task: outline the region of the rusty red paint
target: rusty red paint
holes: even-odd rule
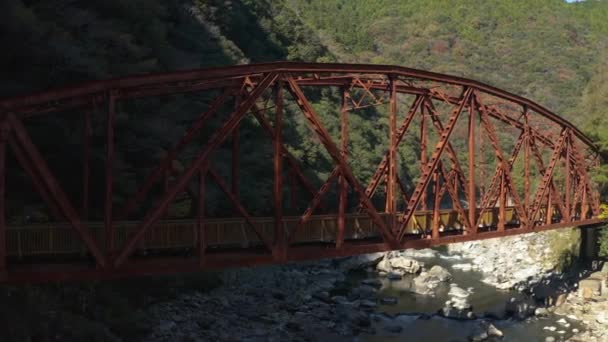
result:
[[[601,156],[589,138],[567,121],[534,102],[473,80],[394,66],[301,63],[281,62],[132,77],[98,82],[0,101],[0,112],[7,131],[0,143],[0,281],[24,281],[108,278],[282,262],[404,248],[418,248],[599,222],[599,194],[587,171],[601,161]],[[112,184],[118,176],[113,174],[114,145],[114,116],[117,104],[126,99],[191,92],[195,91],[220,92],[217,97],[169,151],[116,216],[112,209]],[[59,222],[67,220],[83,242],[96,265],[68,265],[53,271],[40,264],[31,269],[7,259],[5,205],[10,196],[5,190],[6,143]],[[34,115],[46,115],[69,108],[83,108],[83,212],[79,215],[28,135],[24,122]],[[254,116],[273,145],[274,237],[267,237],[238,197],[239,150],[238,125],[248,113]],[[165,214],[175,197],[185,190],[198,202],[192,258],[132,257],[145,236]],[[365,190],[348,165],[348,131],[347,114],[365,107],[388,106],[388,147]],[[333,171],[318,191],[305,176],[298,161],[286,148],[283,138],[283,90],[288,91],[300,111],[333,161]],[[207,176],[215,181],[260,240],[261,246],[242,247],[234,253],[218,252],[206,242],[208,222],[205,212],[205,181]],[[104,253],[88,228],[81,221],[88,218],[89,188],[89,150],[92,116],[101,114],[90,108],[107,100],[106,181],[104,217],[107,249]],[[438,141],[428,158],[422,143],[421,176],[410,194],[400,178],[396,152],[418,111],[423,115],[420,134],[415,133],[421,143],[428,139],[428,127],[435,127]],[[302,231],[336,179],[338,183],[337,213],[330,210],[329,216],[336,219],[335,242],[304,246],[295,234]],[[336,144],[300,87],[340,87],[343,95],[340,113],[340,143]],[[199,156],[180,174],[170,166],[186,145],[193,143],[198,132],[231,95],[238,97],[234,111],[222,119],[223,125],[201,149]],[[124,245],[116,245],[114,228],[118,219],[127,218],[163,175],[165,179],[166,191],[161,200],[146,215]],[[348,233],[346,206],[348,185],[352,187],[383,242],[353,239]],[[286,230],[287,217],[283,213],[283,162],[290,177],[290,187],[295,197],[295,179],[314,197],[291,232]],[[434,195],[431,231],[413,235],[405,230],[420,206],[424,209],[426,192],[431,182]],[[227,184],[209,163],[209,156],[231,136],[232,144],[231,185]],[[439,204],[445,192],[449,193],[454,211],[464,224],[464,230],[440,232]],[[461,113],[468,109],[468,151],[454,149],[452,133]],[[502,151],[493,122],[500,122],[521,131],[512,151]],[[510,176],[522,148],[525,180],[522,202]],[[274,104],[275,126],[266,118],[267,103],[260,109],[257,100],[270,88],[275,88]],[[485,182],[484,153],[488,145],[499,162],[487,187]],[[370,199],[383,179],[387,179],[387,191],[383,206],[385,213],[379,213]],[[498,206],[498,226],[476,231],[485,211],[492,211]],[[415,96],[401,124],[397,127],[398,100],[405,95]],[[543,176],[535,195],[530,193],[531,158],[536,161],[536,170]],[[514,202],[515,217],[521,221],[517,229],[505,218],[509,200]],[[444,123],[435,101],[451,106],[453,110]],[[464,174],[458,159],[459,153],[468,156],[468,178]],[[404,213],[397,210],[398,190],[406,204]],[[187,188],[188,183],[198,174],[198,191]],[[565,172],[563,184],[552,179],[556,172]],[[552,224],[555,207],[564,222]],[[461,193],[470,203],[466,211],[459,202]],[[517,113],[501,106],[509,103],[522,110]],[[534,124],[535,117],[542,117],[546,126]],[[542,156],[553,155],[546,168]],[[500,99],[492,103],[482,103],[487,97]],[[475,177],[475,167],[481,167],[480,179]],[[174,185],[166,181],[170,175],[176,177]],[[429,86],[429,81],[446,87]],[[357,99],[349,95],[356,89]]]

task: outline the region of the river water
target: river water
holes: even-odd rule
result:
[[[363,341],[467,341],[479,325],[479,320],[461,320],[444,318],[436,314],[448,299],[449,283],[441,284],[432,296],[413,293],[410,289],[415,275],[406,275],[400,280],[391,280],[381,277],[382,285],[378,293],[379,298],[388,296],[398,298],[397,305],[379,305],[372,320],[376,333],[362,336]],[[470,261],[454,256],[442,256],[429,258],[415,258],[429,269],[436,264],[449,270],[453,277],[452,282],[464,289],[471,289],[472,293],[469,298],[476,316],[489,321],[504,334],[503,341],[545,341],[549,337],[553,337],[557,341],[562,341],[573,335],[572,329],[584,330],[580,324],[565,317],[550,314],[545,317],[533,317],[523,320],[518,320],[506,317],[505,310],[506,304],[513,298],[520,300],[528,299],[527,295],[513,290],[500,290],[482,282],[483,274],[476,271],[465,271],[452,268],[454,264],[468,263]],[[371,275],[362,273],[351,273],[347,281],[354,285]],[[390,332],[389,326],[402,326],[401,332]],[[554,331],[546,329],[554,326]]]

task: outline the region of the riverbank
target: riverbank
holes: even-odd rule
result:
[[[40,313],[31,317],[13,315],[18,322],[11,325],[10,306],[4,316],[5,331],[21,331],[19,338],[2,340],[31,340],[43,336],[54,336],[49,340],[134,341],[302,341],[333,340],[339,341],[414,340],[488,340],[501,338],[506,341],[582,339],[601,336],[585,318],[561,316],[558,304],[577,305],[575,299],[565,295],[576,290],[577,276],[562,273],[576,256],[577,238],[574,229],[451,245],[443,248],[379,253],[348,258],[262,267],[227,270],[215,275],[201,275],[203,282],[134,281],[130,287],[91,286],[88,294],[86,286],[58,287],[64,294],[55,298],[56,292],[50,291],[47,296],[28,298],[28,310]],[[52,297],[55,303],[39,304],[37,298]],[[17,306],[24,298],[9,297],[13,305]],[[48,322],[44,327],[28,326]],[[589,310],[587,303],[579,311]],[[596,310],[606,309],[600,304]]]
[[[563,326],[558,321],[562,320],[543,307],[551,302],[540,296],[542,287],[548,294],[544,281],[558,277],[564,265],[564,255],[576,250],[577,239],[571,237],[572,232],[552,232],[455,245],[437,250],[405,251],[373,254],[344,259],[225,271],[222,277],[224,286],[205,294],[186,295],[178,300],[159,304],[147,310],[154,327],[142,340],[162,341],[183,340],[243,340],[247,341],[318,340],[354,340],[399,339],[403,331],[410,337],[425,339],[425,331],[466,339],[484,340],[504,336],[504,340],[519,340],[524,337],[565,339],[574,336],[585,329],[568,317]],[[556,326],[562,327],[553,331],[545,328]],[[561,292],[568,288],[557,286]],[[563,243],[555,244],[556,238]]]

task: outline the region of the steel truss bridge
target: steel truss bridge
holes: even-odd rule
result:
[[[591,140],[569,122],[535,102],[474,80],[396,66],[277,62],[129,77],[95,82],[0,101],[0,280],[6,282],[50,281],[170,273],[350,255],[407,248],[415,248],[599,223],[599,192],[590,177],[590,170],[602,161]],[[126,201],[115,203],[116,180],[122,177],[116,163],[115,124],[119,105],[140,99],[165,97],[178,94],[203,95],[214,98],[144,179],[139,179],[137,191]],[[260,134],[266,136],[273,152],[266,162],[272,170],[272,217],[253,217],[239,194],[239,128],[245,119],[257,121]],[[82,165],[82,177],[76,180],[78,191],[69,191],[59,176],[63,170],[44,158],[43,147],[34,141],[30,123],[51,115],[55,121],[82,122],[81,148],[69,150]],[[387,140],[372,178],[365,181],[357,178],[349,162],[349,117],[372,106],[382,115]],[[310,127],[310,139],[321,146],[334,165],[324,183],[308,179],[302,161],[293,155],[284,137],[284,128],[289,120],[300,120]],[[49,223],[11,223],[6,208],[18,194],[11,186],[12,177],[27,178],[53,215]],[[343,97],[337,108],[339,127],[332,135],[309,98],[323,88],[332,88]],[[221,190],[234,208],[236,217],[220,218],[207,216],[205,197],[211,183]],[[414,141],[419,158],[409,188],[404,181],[404,166],[398,151]],[[195,201],[196,212],[189,218],[169,219],[167,211],[175,200],[186,193]],[[91,190],[91,152],[96,145],[104,150],[101,191]],[[223,173],[213,165],[212,156],[224,145],[229,144],[231,169]],[[310,202],[298,215],[286,214],[284,193]],[[188,147],[197,153],[180,161],[186,165],[180,170],[173,166]],[[338,197],[335,207],[327,207],[326,197],[336,185]],[[102,203],[102,217],[90,214],[89,202]],[[201,138],[203,130],[214,122],[214,133]],[[141,207],[150,198],[155,198],[151,205]],[[514,174],[524,181],[517,185]],[[103,133],[93,140],[95,130]]]

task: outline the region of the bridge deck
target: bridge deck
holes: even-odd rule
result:
[[[67,221],[56,223],[34,224],[20,226],[8,226],[7,239],[8,256],[20,260],[36,258],[49,258],[65,256],[76,256],[86,254],[86,249]],[[141,254],[159,252],[177,252],[196,248],[198,239],[198,230],[197,221],[193,219],[185,220],[165,220],[158,223],[148,232],[136,250]],[[205,219],[205,238],[208,249],[246,248],[260,245],[260,240],[248,225],[245,219],[239,218]],[[328,243],[336,241],[338,214],[314,215],[296,234],[292,244]],[[349,240],[362,240],[380,237],[370,217],[366,214],[348,214],[346,218],[346,228],[345,237]],[[439,224],[444,235],[452,235],[462,233],[463,224],[460,215],[454,210],[441,210]],[[433,211],[417,211],[408,225],[408,234],[413,235],[425,232],[430,234]],[[120,248],[127,240],[128,236],[134,232],[139,222],[135,221],[115,222],[117,248]],[[272,240],[274,233],[274,219],[270,217],[258,217],[252,219],[266,238]],[[498,209],[484,211],[482,222],[487,229],[496,229],[498,221]],[[96,239],[104,245],[103,222],[87,222],[86,225]],[[299,216],[283,217],[283,225],[286,231],[291,232],[295,230],[300,220]],[[513,207],[506,209],[507,226],[514,227],[518,226]],[[388,215],[382,212],[383,219],[388,223]]]
[[[110,278],[128,275],[146,275],[193,271],[207,269],[265,264],[276,262],[272,254],[264,249],[256,235],[252,233],[244,219],[232,218],[228,219],[210,219],[205,221],[205,236],[207,247],[202,263],[197,253],[198,231],[196,220],[162,220],[152,228],[138,246],[132,260],[119,270],[90,268],[95,262],[68,223],[51,223],[9,227],[7,244],[11,268],[0,279],[12,282]],[[286,261],[294,261],[330,257],[337,257],[391,250],[382,240],[368,214],[351,214],[346,216],[347,228],[344,247],[335,249],[337,215],[314,215],[298,232],[288,250]],[[452,243],[520,234],[530,232],[519,225],[514,209],[510,207],[506,211],[509,223],[502,232],[497,229],[498,209],[485,211],[482,221],[483,225],[476,234],[466,235],[462,228],[461,218],[455,210],[441,210],[440,217],[441,232],[439,238],[430,238],[433,211],[418,211],[408,226],[408,231],[401,248],[423,248]],[[535,227],[534,232],[566,227],[595,224],[602,221],[597,218],[567,222],[555,222]],[[118,247],[125,243],[129,234],[135,230],[137,222],[116,222]],[[261,217],[253,219],[269,239],[274,233],[274,222],[272,218]],[[103,222],[89,222],[85,225],[103,242]],[[299,217],[285,217],[283,223],[288,232],[298,225]],[[381,214],[384,220],[388,220],[388,214]]]

